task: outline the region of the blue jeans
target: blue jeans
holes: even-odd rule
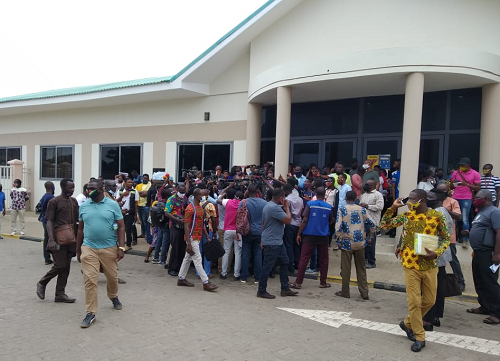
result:
[[[202,239],[199,243],[200,254],[202,254],[203,258],[202,257],[203,264],[203,268],[207,276],[209,276],[211,272],[211,262],[207,260],[205,256],[204,257],[202,248],[204,244],[208,243],[208,241],[203,233]],[[209,232],[209,236],[211,240],[212,238],[212,232]],[[199,275],[197,271],[196,272],[197,277]]]
[[[280,276],[281,290],[284,291],[289,290],[288,266],[289,262],[286,250],[284,245],[274,245],[263,246],[263,252],[264,258],[262,271],[259,280],[258,293],[262,294],[266,292],[268,278],[271,271],[275,265],[277,261],[279,261],[280,267]]]
[[[242,250],[241,273],[241,280],[247,280],[249,273],[249,268],[250,258],[253,251],[253,272],[255,281],[259,281],[262,269],[262,258],[261,237],[260,235],[252,235],[251,232],[248,236],[243,236],[242,243]]]
[[[285,226],[284,233],[283,241],[287,252],[288,257],[290,261],[289,268],[290,272],[294,270],[294,264],[295,257],[294,248],[294,244],[296,244],[296,240],[299,228],[300,227],[296,226],[290,224]],[[298,267],[298,262],[297,265]]]
[[[376,243],[376,234],[373,234],[373,236],[371,239],[371,243],[367,244],[367,246],[365,248],[365,258],[368,264],[373,265],[377,264],[376,263],[375,253]]]
[[[47,252],[48,238],[47,225],[44,223],[42,223],[44,231],[43,250],[43,255],[46,263],[51,261],[51,254],[48,250]]]
[[[141,222],[141,235],[145,235],[148,244],[151,244],[152,240],[152,236],[150,230],[150,225],[148,221],[150,207],[138,207],[138,215]]]
[[[154,255],[153,259],[158,260],[158,259],[160,255],[160,249],[161,251],[161,257],[160,261],[165,263],[166,261],[167,256],[170,244],[170,230],[167,223],[167,225],[166,225],[162,227],[158,227],[158,237],[156,243]]]
[[[470,228],[469,222],[470,212],[472,204],[472,199],[460,200],[461,199],[457,200],[460,206],[461,212],[462,214],[463,230],[469,230]],[[462,239],[465,241],[468,241],[468,236],[464,236]]]

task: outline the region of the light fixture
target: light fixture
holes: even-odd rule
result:
[[[210,112],[205,112],[204,115],[204,119],[205,121],[209,121],[210,119]]]

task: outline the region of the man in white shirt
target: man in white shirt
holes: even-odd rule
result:
[[[381,193],[376,189],[377,183],[373,180],[367,180],[363,188],[364,193],[362,195],[360,199],[360,206],[366,209],[368,218],[373,222],[376,227],[378,227],[380,223],[382,211],[384,207],[384,199]],[[367,263],[366,268],[375,268],[376,266],[375,250],[376,242],[376,232],[374,232],[370,243],[365,248],[365,256]]]
[[[285,225],[283,241],[289,258],[289,273],[293,275],[294,273],[294,269],[298,269],[298,265],[300,260],[300,250],[299,245],[295,242],[302,219],[302,213],[304,206],[303,200],[298,195],[294,194],[292,185],[287,183],[283,187],[285,194],[285,199],[287,200],[290,207],[290,212],[292,216],[291,223]]]
[[[134,188],[134,183],[132,178],[127,178],[125,181],[125,186],[124,190],[116,191],[115,198],[120,206],[124,219],[125,226],[126,242],[126,251],[133,249],[131,246],[137,244],[137,239],[133,239],[133,229],[137,220],[137,212],[139,196],[138,192]]]
[[[76,198],[79,208],[88,198],[88,193],[87,188],[88,184],[84,184],[82,193],[79,194]]]

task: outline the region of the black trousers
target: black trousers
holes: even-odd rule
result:
[[[57,276],[57,282],[55,290],[55,296],[61,296],[65,294],[65,288],[67,284],[67,280],[70,272],[71,259],[75,254],[74,247],[67,247],[63,246],[60,250],[58,250],[51,252],[54,263],[51,269],[40,279],[39,283],[45,286],[50,282],[50,280]]]
[[[442,318],[444,313],[445,300],[446,284],[446,267],[439,267],[438,271],[437,280],[437,289],[436,300],[434,305],[426,314],[423,318],[423,320],[429,322],[433,322],[435,318]]]
[[[134,220],[134,215],[129,214],[124,216],[125,231],[126,237],[126,245],[130,248],[132,244],[132,240],[137,238],[133,238],[133,233],[135,226],[133,225],[135,218]]]
[[[170,233],[171,251],[169,261],[169,270],[172,271],[179,272],[183,260],[185,256],[186,248],[186,244],[184,240],[184,230],[174,227],[176,226],[170,226]]]
[[[493,264],[492,259],[492,251],[475,250],[472,262],[472,270],[474,283],[476,292],[478,295],[478,301],[483,311],[484,311],[495,317],[500,318],[500,285],[498,284],[499,270],[493,274],[489,267]]]
[[[43,254],[45,262],[50,262],[51,260],[51,256],[49,251],[47,251],[48,239],[49,238],[47,230],[47,225],[44,223],[42,223],[44,231],[43,250]]]

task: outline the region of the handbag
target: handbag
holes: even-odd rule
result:
[[[205,243],[202,247],[202,251],[204,255],[205,258],[209,261],[216,261],[225,254],[225,250],[221,244],[218,240],[212,240],[212,241]]]
[[[458,281],[456,275],[452,273],[447,273],[446,276],[446,288],[445,297],[449,297],[458,296],[462,294],[462,293],[458,284]]]
[[[248,200],[244,199],[241,206],[237,211],[236,228],[236,232],[244,236],[248,235],[250,232],[250,226],[249,213],[247,207],[247,201]]]
[[[70,205],[69,209],[71,213],[70,221],[73,223],[69,224],[64,224],[56,228],[56,239],[59,245],[63,246],[72,245],[76,244],[76,239],[74,231],[74,223],[73,218],[74,214],[73,212],[73,208],[71,204],[71,199],[69,199]]]

